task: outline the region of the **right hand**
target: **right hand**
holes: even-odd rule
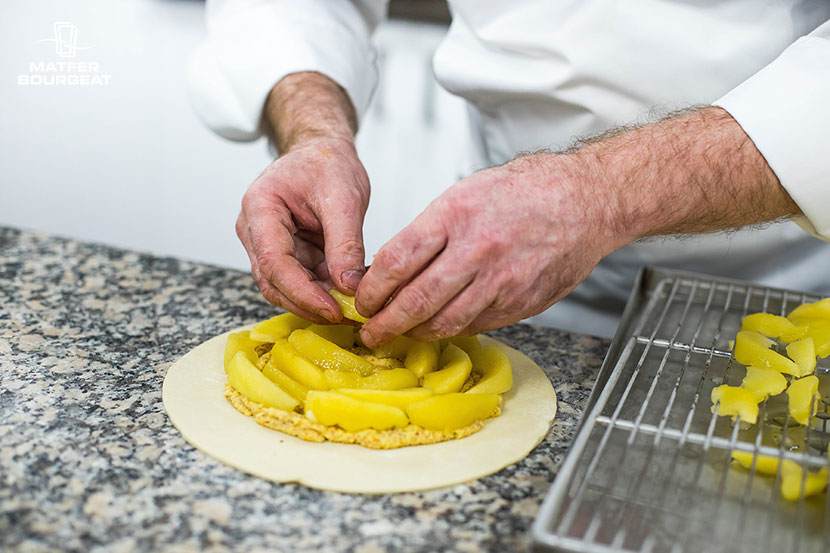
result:
[[[339,307],[327,292],[332,286],[353,295],[365,270],[362,225],[369,200],[370,188],[366,172],[351,141],[343,138],[314,138],[295,146],[268,166],[251,185],[242,200],[242,209],[236,224],[236,231],[249,256],[253,277],[267,301],[314,322],[338,322],[343,318]]]

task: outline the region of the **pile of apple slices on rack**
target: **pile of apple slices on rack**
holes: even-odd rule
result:
[[[756,313],[745,316],[734,343],[734,359],[746,367],[746,373],[740,386],[721,385],[711,391],[712,411],[719,415],[737,417],[744,423],[756,424],[759,411],[759,405],[771,397],[786,393],[789,417],[798,425],[809,425],[821,403],[818,378],[815,374],[817,359],[830,356],[830,297],[817,302],[801,304],[785,317],[766,313]],[[774,476],[780,471],[782,496],[789,500],[818,493],[825,489],[828,479],[828,471],[826,467],[817,472],[808,471],[804,476],[801,466],[789,459],[779,464],[778,458],[737,451],[731,455],[736,462],[748,469],[754,464],[757,473]],[[772,348],[779,343],[783,345],[786,355]]]
[[[506,354],[497,347],[482,347],[477,336],[452,338],[433,342],[420,342],[401,336],[382,348],[370,350],[359,343],[358,325],[316,325],[289,312],[258,323],[251,330],[228,335],[224,361],[229,385],[248,399],[264,406],[298,413],[319,424],[338,427],[350,432],[372,429],[380,431],[415,425],[429,430],[450,431],[496,415],[500,412],[501,394],[511,389],[513,381],[511,364]],[[331,294],[338,302],[346,318],[361,323],[366,320],[355,310],[353,298],[332,290]]]

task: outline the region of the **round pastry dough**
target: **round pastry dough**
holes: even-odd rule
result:
[[[254,475],[277,482],[297,482],[314,488],[351,493],[387,493],[423,490],[448,486],[486,476],[522,459],[545,437],[556,413],[557,406],[555,390],[541,368],[526,356],[486,336],[480,336],[482,345],[496,345],[508,355],[513,366],[514,388],[503,395],[504,408],[501,416],[486,420],[483,430],[462,439],[389,450],[374,450],[351,444],[308,442],[261,426],[232,407],[223,395],[226,379],[223,363],[223,353],[228,332],[199,345],[171,366],[164,380],[162,394],[164,406],[173,424],[193,446],[224,463]],[[249,325],[230,332],[249,329]]]

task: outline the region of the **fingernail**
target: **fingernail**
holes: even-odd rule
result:
[[[372,334],[364,328],[360,334],[361,340],[366,347],[370,348],[375,347],[377,342]]]
[[[319,311],[319,315],[328,320],[333,322],[337,320],[338,320],[338,318],[336,314],[332,311],[327,309],[322,309]]]
[[[361,271],[353,269],[344,271],[341,275],[341,282],[352,291],[356,291],[357,288],[364,273]]]

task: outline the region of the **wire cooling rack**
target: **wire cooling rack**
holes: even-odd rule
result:
[[[790,502],[780,497],[780,472],[774,477],[757,474],[754,463],[748,471],[731,461],[732,451],[745,451],[795,461],[807,471],[828,467],[828,405],[821,400],[807,427],[799,425],[788,418],[786,396],[771,398],[760,405],[757,425],[747,425],[712,413],[711,390],[721,384],[739,385],[746,371],[732,357],[733,342],[743,316],[755,312],[786,314],[798,304],[819,299],[813,295],[693,274],[649,268],[642,271],[601,370],[578,433],[532,528],[536,551],[593,552],[830,552],[830,493]],[[829,368],[818,366],[820,396],[830,398]]]

